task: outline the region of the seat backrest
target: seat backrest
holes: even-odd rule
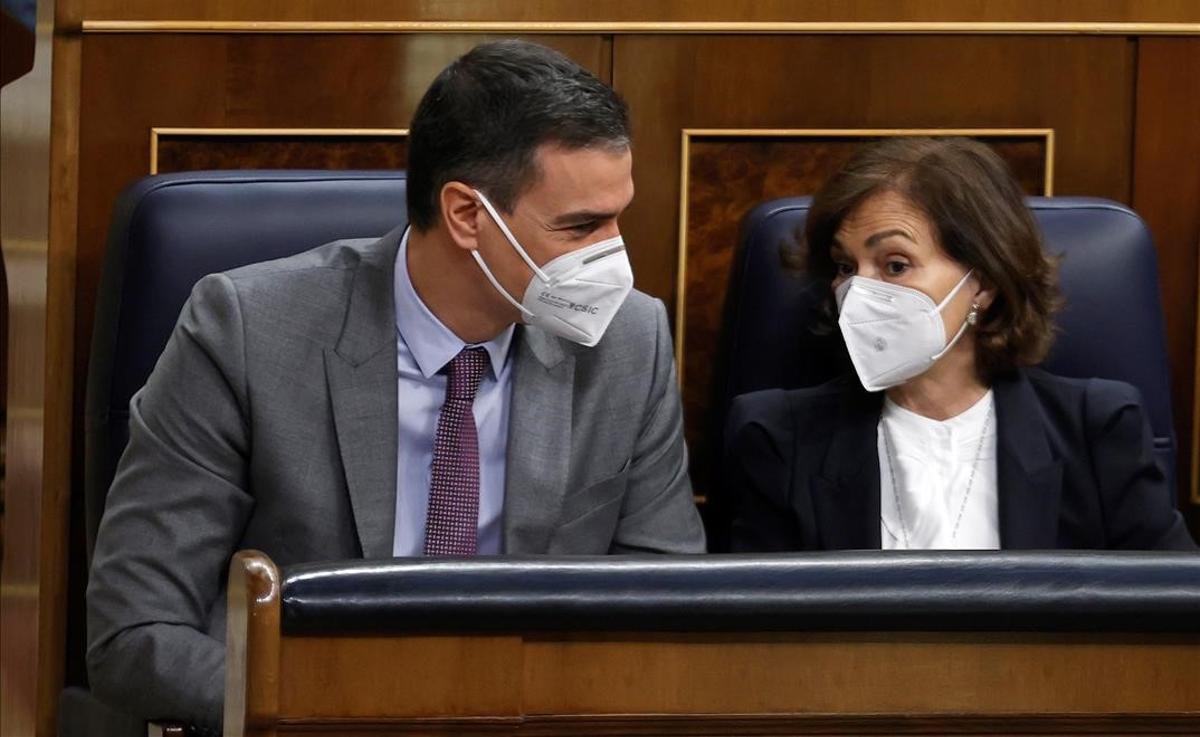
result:
[[[380,236],[401,222],[406,208],[406,177],[403,171],[260,171],[204,171],[146,177],[127,188],[116,201],[99,288],[88,374],[85,426],[85,487],[87,540],[89,557],[116,464],[128,441],[129,400],[144,384],[167,341],[193,285],[205,275],[249,264],[293,255],[337,239]]]
[[[1154,435],[1155,450],[1173,484],[1175,473],[1175,437],[1172,421],[1168,360],[1154,246],[1144,222],[1125,206],[1099,198],[1027,198],[1043,234],[1046,250],[1063,256],[1059,276],[1066,307],[1056,316],[1059,330],[1052,351],[1042,366],[1050,372],[1071,377],[1099,377],[1129,382],[1141,391]],[[723,361],[717,386],[715,434],[721,432],[731,399],[738,394],[765,388],[810,386],[831,378],[849,366],[840,335],[816,337],[808,332],[827,287],[804,275],[794,274],[781,267],[781,247],[803,228],[812,198],[798,197],[770,201],[757,206],[744,219],[726,303]]]

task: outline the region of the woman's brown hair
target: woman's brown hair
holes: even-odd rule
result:
[[[862,148],[815,194],[798,250],[784,256],[792,265],[805,267],[812,276],[831,283],[837,272],[829,250],[843,221],[871,195],[894,190],[924,212],[933,225],[941,247],[950,257],[974,270],[981,283],[995,291],[993,302],[981,315],[975,329],[977,366],[985,377],[1042,361],[1049,349],[1054,335],[1053,315],[1060,303],[1055,260],[1043,251],[1039,229],[1009,168],[990,147],[969,138],[891,138]],[[832,289],[828,296],[827,315],[835,315]]]

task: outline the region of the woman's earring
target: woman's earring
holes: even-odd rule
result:
[[[978,321],[978,315],[980,307],[977,303],[972,303],[970,310],[966,319],[967,324],[974,327]]]

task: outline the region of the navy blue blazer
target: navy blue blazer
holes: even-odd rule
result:
[[[993,383],[997,428],[997,471],[1001,549],[1196,549],[1152,450],[1152,436],[1135,388],[1119,381],[1062,378],[1037,369],[1015,371]],[[880,474],[876,437],[884,393],[867,393],[852,374],[816,387],[793,390],[769,390],[738,396],[733,403],[726,433],[726,486],[738,501],[731,545],[736,552],[881,548],[880,517]]]

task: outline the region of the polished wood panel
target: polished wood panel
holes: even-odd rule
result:
[[[1190,475],[1182,467],[1180,477],[1189,483],[1191,502],[1200,506],[1200,466],[1197,462],[1200,421],[1200,407],[1195,406],[1200,375],[1196,374],[1197,283],[1200,273],[1197,245],[1200,241],[1200,39],[1147,39],[1139,43],[1132,204],[1148,224],[1156,241],[1169,343],[1176,430],[1181,458],[1192,457]],[[1193,518],[1193,529],[1200,529],[1200,518]],[[1193,516],[1200,512],[1199,507],[1192,507]]]
[[[68,574],[81,584],[87,576],[81,553],[85,544],[83,525],[71,525],[71,509],[76,509],[81,522],[83,501],[70,493],[79,468],[73,463],[76,448],[83,449],[74,434],[82,430],[72,419],[75,343],[76,246],[78,234],[78,184],[82,38],[55,35],[53,49],[53,75],[48,283],[46,395],[43,544],[42,554],[44,602],[48,605],[41,619],[42,648],[45,654],[39,674],[39,734],[50,734],[56,722],[58,698],[67,668],[66,642],[83,640],[82,589],[69,587]],[[68,601],[77,605],[72,611],[74,628],[69,632]]]
[[[3,565],[4,537],[5,464],[7,421],[7,402],[8,338],[8,307],[7,274],[0,250],[0,571]]]
[[[587,716],[528,716],[521,718],[323,720],[320,726],[282,723],[277,733],[322,737],[341,737],[348,733],[401,737],[481,737],[489,735],[620,737],[728,737],[735,734],[740,737],[814,735],[993,735],[997,737],[1064,734],[1109,737],[1116,735],[1195,735],[1200,721],[1195,715],[1126,714],[1100,717],[1088,715],[1011,715],[984,717],[952,715],[936,717],[886,714],[856,717],[816,714],[729,715],[687,715]]]
[[[459,637],[417,636],[388,639],[365,637],[285,637],[281,647],[280,672],[285,674],[306,673],[320,674],[303,684],[296,678],[285,678],[280,691],[280,713],[292,719],[319,719],[332,717],[367,718],[380,714],[380,694],[393,694],[391,712],[410,718],[517,716],[522,710],[522,639],[515,635],[484,636],[472,635]],[[393,665],[378,670],[369,664],[382,663],[382,657]]]
[[[577,635],[572,638],[526,638],[524,700],[539,712],[563,714],[828,713],[867,715],[879,713],[940,714],[1193,712],[1200,708],[1200,687],[1191,675],[1200,647],[1200,639],[1191,637],[981,633],[794,633],[655,636]]]
[[[229,135],[216,135],[201,133],[159,135],[151,166],[155,173],[164,173],[217,169],[404,169],[408,161],[404,136],[370,135],[355,136],[341,135],[334,132],[318,134],[290,133],[268,135],[264,132]]]
[[[66,518],[57,502],[67,496],[48,490],[49,472],[43,460],[54,457],[55,449],[48,445],[50,425],[62,418],[50,419],[55,332],[70,330],[71,320],[52,314],[47,291],[53,272],[50,196],[52,184],[51,138],[52,97],[51,36],[46,25],[37,36],[32,71],[0,89],[0,237],[9,303],[7,391],[4,546],[0,579],[0,736],[13,737],[52,733],[53,722],[46,717],[55,704],[49,690],[61,683],[62,641],[58,624],[64,615],[61,579],[65,572],[65,559],[57,556],[56,537]],[[53,12],[53,3],[42,3],[40,21],[47,21]]]
[[[680,184],[687,205],[685,234],[680,242],[682,270],[676,320],[677,358],[683,397],[686,437],[690,448],[706,447],[714,421],[712,402],[727,288],[741,219],[755,205],[774,198],[814,193],[863,143],[878,138],[878,133],[808,134],[801,130],[789,134],[753,136],[745,132],[687,135],[684,180]],[[1020,135],[975,134],[994,147],[1008,163],[1027,195],[1045,195],[1053,146],[1047,133]],[[716,482],[712,468],[713,452],[694,455],[690,472],[695,492],[706,495]]]
[[[268,557],[256,551],[239,551],[232,560],[229,567],[226,639],[227,644],[225,722],[235,727],[225,733],[241,734],[241,728],[271,732],[279,711],[280,679],[280,613],[281,577],[278,569]],[[323,665],[317,664],[310,672],[319,673]]]
[[[1200,722],[1195,715],[1123,715],[1108,717],[1072,715],[1007,715],[996,717],[979,717],[952,715],[932,717],[901,714],[883,714],[859,717],[834,716],[818,714],[779,714],[775,715],[730,717],[704,715],[636,717],[530,717],[525,720],[520,731],[521,735],[552,735],[556,734],[622,736],[701,735],[714,737],[772,735],[900,735],[964,734],[997,736],[1064,734],[1106,736],[1124,734],[1193,734]]]
[[[166,4],[151,0],[74,0],[60,18],[76,20],[87,18],[140,19],[285,20],[367,21],[372,20],[515,20],[706,21],[723,20],[754,21],[953,21],[1200,22],[1200,9],[1190,0],[1105,0],[1060,0],[1051,4],[1037,0],[1008,0],[1004,2],[964,2],[960,0],[842,0],[836,3],[800,3],[793,0],[656,0],[653,4],[637,0],[605,0],[583,3],[573,0],[489,0],[485,2],[453,3],[425,0],[397,3],[390,0],[349,0],[333,4],[319,0],[262,0],[252,3],[235,0],[184,0]]]
[[[1124,39],[1094,38],[1054,39],[1050,38],[758,37],[618,37],[614,43],[614,84],[630,103],[635,128],[635,181],[639,192],[624,220],[641,289],[674,299],[675,252],[679,206],[678,175],[663,175],[680,170],[680,131],[686,128],[848,129],[852,128],[1050,128],[1056,131],[1055,193],[1085,194],[1129,201],[1130,167],[1127,155],[1096,156],[1096,151],[1128,151],[1132,134],[1133,46]],[[1082,77],[1093,81],[1082,88],[1076,82]]]

